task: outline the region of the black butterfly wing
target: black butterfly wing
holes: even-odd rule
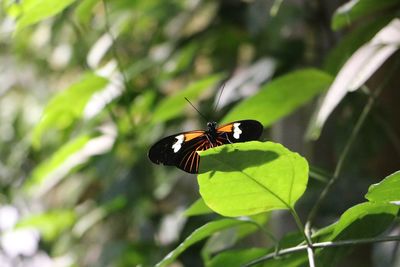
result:
[[[224,144],[230,143],[234,143],[250,141],[259,139],[263,131],[263,127],[261,123],[255,120],[241,120],[239,121],[235,121],[221,126],[217,128],[218,138],[216,139]]]
[[[208,149],[212,147],[219,146],[225,144],[249,141],[259,139],[262,133],[263,127],[260,122],[253,120],[242,120],[226,124],[216,129],[216,137],[212,132],[198,131],[193,131],[180,133],[163,138],[151,147],[148,154],[149,158],[153,163],[166,165],[175,166],[189,173],[197,173],[199,165],[200,158],[197,152]]]
[[[196,152],[209,148],[210,144],[204,131],[190,131],[169,136],[160,140],[151,147],[148,154],[149,158],[153,163],[166,165],[175,166],[189,173],[197,173],[199,162],[199,156]]]

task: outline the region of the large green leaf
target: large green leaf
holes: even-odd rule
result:
[[[234,216],[249,215],[279,209],[288,209],[292,207],[305,191],[308,179],[308,162],[298,154],[294,153],[277,143],[253,141],[222,146],[200,152],[201,159],[198,179],[201,195],[208,206],[216,212],[226,216]]]
[[[88,102],[95,92],[99,91],[105,87],[108,81],[104,78],[93,74],[88,74],[84,76],[82,80],[74,84],[57,95],[49,102],[44,111],[40,122],[35,127],[33,135],[33,144],[36,148],[40,146],[41,138],[44,132],[45,131],[51,128],[62,130],[67,128],[83,115],[83,112]]]
[[[382,10],[398,4],[400,2],[397,0],[386,0],[382,1],[378,0],[353,0],[347,2],[336,10],[333,16],[332,23],[332,29],[336,30],[340,29],[347,25],[349,25],[358,19],[364,16],[371,14],[376,13]]]
[[[400,203],[400,170],[387,177],[378,184],[371,185],[365,197],[370,201],[377,202],[387,202]]]
[[[36,228],[39,230],[43,238],[47,241],[51,241],[57,238],[63,231],[72,226],[76,219],[76,215],[74,211],[70,210],[55,210],[44,213],[33,215],[25,218],[18,222],[17,228],[31,227]]]
[[[268,126],[285,116],[289,114],[312,99],[317,95],[325,91],[329,86],[333,78],[328,74],[319,70],[313,69],[303,69],[305,70],[296,71],[276,79],[272,81],[265,86],[255,95],[241,102],[236,106],[224,117],[223,122],[228,122],[243,119],[255,119],[260,121],[264,126]]]
[[[191,100],[195,99],[204,91],[217,83],[221,76],[222,75],[213,75],[203,79],[192,83],[186,88],[173,95],[162,100],[157,106],[153,114],[153,122],[157,123],[160,122],[166,121],[180,115],[188,104],[185,99],[185,97]]]
[[[76,0],[56,0],[58,1],[52,0],[24,0],[21,5],[22,15],[18,19],[16,27],[17,32],[30,25],[34,24],[59,13],[73,3]]]
[[[198,242],[210,236],[215,233],[225,229],[231,228],[239,225],[248,223],[253,224],[255,223],[250,220],[226,219],[210,222],[192,232],[192,234],[185,239],[178,247],[167,255],[163,260],[159,262],[156,266],[160,267],[164,266],[168,266],[174,262],[177,257],[189,247]]]

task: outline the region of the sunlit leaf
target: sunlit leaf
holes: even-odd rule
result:
[[[181,253],[194,244],[210,236],[215,233],[225,229],[234,227],[242,224],[247,223],[253,224],[253,222],[247,220],[227,219],[224,219],[216,221],[210,222],[192,232],[191,235],[186,238],[177,248],[172,251],[161,261],[155,266],[159,267],[168,266],[174,262]]]
[[[315,69],[306,69],[291,73],[276,79],[270,82],[265,86],[255,95],[241,102],[237,105],[224,117],[223,122],[228,122],[243,119],[254,119],[259,121],[265,126],[269,126],[276,121],[282,118],[308,102],[328,88],[333,78],[326,73]]]
[[[162,122],[173,118],[181,114],[185,108],[188,104],[185,99],[185,97],[190,100],[194,100],[204,91],[215,85],[220,80],[221,75],[213,75],[203,79],[190,84],[189,86],[175,94],[162,100],[157,106],[153,114],[153,122]]]
[[[84,108],[95,92],[99,91],[105,87],[107,83],[107,79],[98,76],[93,74],[87,74],[82,80],[74,84],[57,95],[49,102],[44,111],[40,122],[36,126],[34,130],[32,143],[36,147],[40,146],[42,136],[45,131],[51,128],[62,130],[67,128],[83,115]]]
[[[192,204],[189,208],[185,210],[184,214],[187,216],[193,216],[206,214],[213,213],[213,211],[207,206],[202,198],[200,198]]]
[[[63,231],[72,226],[76,219],[76,215],[74,211],[70,210],[57,210],[51,211],[41,214],[28,216],[17,223],[17,228],[31,227],[35,228],[39,230],[43,238],[47,241],[51,241],[57,238]]]
[[[76,0],[56,0],[58,1],[50,0],[26,0],[21,3],[22,12],[21,16],[17,20],[16,30],[17,32],[30,25],[34,24],[59,13],[72,4]]]
[[[395,19],[375,35],[375,37],[369,42],[358,49],[347,61],[341,69],[335,79],[316,113],[315,120],[310,127],[308,135],[309,137],[314,139],[318,138],[322,127],[329,116],[335,108],[345,96],[348,91],[354,91],[360,88],[393,53],[398,50],[400,42],[400,19]]]
[[[398,4],[398,0],[387,0],[383,1],[371,0],[351,0],[344,4],[336,10],[333,16],[332,23],[332,27],[335,31],[347,25],[351,24],[358,19],[364,16],[371,14],[380,12],[382,10]]]
[[[369,190],[365,197],[370,201],[377,202],[388,202],[393,203],[400,204],[400,170],[387,177],[379,183],[370,186]]]
[[[234,216],[249,215],[279,209],[288,209],[293,206],[305,191],[308,179],[308,162],[298,154],[293,153],[278,143],[253,141],[222,146],[200,152],[201,159],[198,179],[201,195],[208,206],[216,212],[226,216]]]

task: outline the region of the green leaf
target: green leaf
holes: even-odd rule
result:
[[[333,16],[332,23],[332,27],[334,30],[338,30],[346,26],[351,24],[358,19],[364,16],[371,14],[380,12],[382,10],[398,4],[398,0],[387,0],[383,1],[375,0],[352,0],[344,4],[336,10]]]
[[[63,172],[60,172],[60,168],[65,161],[84,147],[90,139],[90,136],[86,135],[77,138],[71,141],[64,145],[57,151],[48,159],[40,163],[33,171],[31,175],[26,182],[24,186],[28,191],[41,186],[47,181],[51,181],[55,177],[59,177],[60,175],[64,175],[69,171],[72,166],[69,166],[69,168],[63,168]]]
[[[254,224],[254,222],[248,220],[228,219],[223,219],[216,221],[210,222],[192,232],[192,234],[185,239],[176,249],[171,252],[161,261],[155,266],[159,267],[168,266],[174,262],[180,254],[184,252],[187,248],[219,231],[237,226],[243,224],[249,223]]]
[[[74,211],[70,210],[56,210],[36,215],[32,215],[21,220],[17,223],[17,228],[21,228],[30,227],[37,228],[41,234],[44,240],[48,241],[52,241],[56,239],[63,231],[72,226],[76,219],[76,215]]]
[[[223,122],[228,122],[243,119],[254,119],[260,121],[264,126],[268,126],[287,115],[311,100],[317,95],[325,91],[329,86],[333,79],[329,74],[315,69],[305,69],[288,74],[278,78],[270,82],[265,86],[255,95],[241,102],[237,105],[224,117]]]
[[[306,188],[308,179],[308,162],[298,154],[293,153],[278,143],[253,141],[221,146],[200,152],[201,159],[198,180],[200,188],[200,193],[208,206],[216,212],[226,216],[235,216],[250,215],[277,209],[291,209],[304,192]]]
[[[191,100],[195,99],[204,91],[214,85],[218,82],[221,76],[222,75],[213,75],[201,80],[195,82],[191,84],[186,88],[171,96],[166,98],[159,103],[156,108],[153,114],[153,122],[157,123],[169,120],[181,114],[185,108],[188,104],[185,99],[185,97]]]
[[[207,214],[213,213],[213,211],[207,206],[202,198],[200,198],[192,204],[189,208],[185,210],[184,214],[189,217],[189,216],[193,216]]]
[[[39,22],[45,19],[55,15],[59,13],[72,4],[76,0],[56,0],[58,1],[50,0],[24,0],[21,5],[22,13],[17,22],[16,27],[16,32],[20,31],[24,28],[28,26]]]
[[[388,202],[396,203],[400,203],[400,170],[387,177],[379,183],[370,186],[368,192],[365,197],[370,201],[377,202],[383,202],[390,203]]]
[[[231,250],[224,252],[220,253],[216,256],[212,258],[212,259],[207,266],[210,267],[220,267],[225,266],[234,267],[238,267],[242,266],[247,263],[264,255],[268,253],[268,249],[262,248],[248,248],[250,249]]]
[[[45,131],[51,128],[55,128],[59,130],[65,129],[72,125],[77,119],[82,117],[86,105],[95,92],[99,91],[105,87],[108,81],[104,78],[93,74],[86,74],[81,81],[74,84],[54,97],[47,105],[43,113],[41,121],[36,126],[34,129],[32,142],[34,147],[39,148],[40,146],[42,136]]]
[[[387,229],[396,217],[399,207],[390,204],[366,202],[357,205],[347,210],[340,218],[336,224],[333,232],[327,240],[340,240],[360,238],[369,238],[377,236]]]
[[[322,237],[322,241],[329,241],[346,240],[364,238],[372,238],[377,236],[384,232],[391,225],[397,214],[398,210],[397,206],[389,204],[365,202],[348,209],[340,218],[338,222],[325,228],[325,233]],[[331,266],[337,266],[340,259],[351,251],[351,248],[345,247],[337,247],[339,248],[319,249],[315,253],[318,265]],[[333,230],[333,232],[328,237],[326,234]]]

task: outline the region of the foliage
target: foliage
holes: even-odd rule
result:
[[[315,266],[352,266],[394,266],[398,260],[398,245],[392,245],[392,255],[381,249],[378,242],[400,240],[399,236],[387,236],[398,232],[400,131],[396,74],[399,70],[400,21],[398,17],[400,0],[352,0],[340,5],[341,1],[276,1],[96,0],[26,0],[22,1],[4,0],[0,2],[0,188],[0,257],[2,266],[135,266],[169,266],[176,263],[185,266]],[[201,152],[200,171],[196,178],[177,169],[151,164],[146,156],[149,147],[159,138],[180,131],[201,128],[203,116],[222,123],[243,119],[258,119],[265,128],[262,140],[221,146]],[[369,257],[357,244],[367,244],[377,258]],[[185,97],[202,112],[202,117],[186,102]]]
[[[200,193],[206,204],[213,210],[225,216],[245,216],[280,209],[292,209],[297,201],[306,189],[308,178],[308,166],[306,160],[297,154],[286,149],[282,145],[270,142],[263,143],[255,141],[226,146],[218,147],[201,152],[201,162],[198,179]]]

